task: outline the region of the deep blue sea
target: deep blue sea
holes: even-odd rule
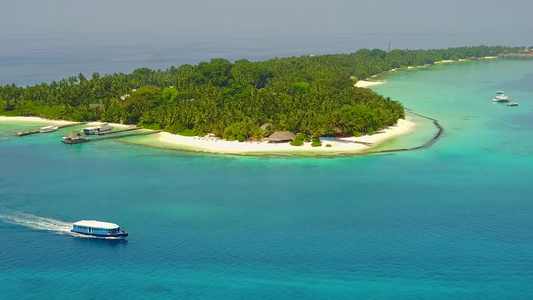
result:
[[[390,83],[373,88],[379,93],[399,101],[416,112],[439,120],[445,130],[443,137],[428,150],[336,158],[301,158],[245,157],[196,154],[131,145],[108,140],[76,145],[61,144],[60,139],[68,130],[15,138],[11,131],[35,128],[40,124],[0,123],[0,299],[531,299],[533,292],[533,130],[533,61],[498,59],[438,65],[424,70],[395,72],[383,76]],[[124,241],[80,238],[69,235],[70,223],[83,219],[93,219],[118,223],[129,231],[130,236]],[[388,142],[389,147],[422,142],[436,130],[422,121],[414,134]],[[491,101],[497,90],[503,90],[520,106],[510,107]]]
[[[149,34],[136,32],[116,33],[65,33],[0,35],[0,85],[15,83],[20,86],[32,85],[44,82],[56,81],[82,73],[89,79],[94,71],[101,75],[116,73],[129,73],[138,68],[164,69],[185,64],[197,64],[202,61],[208,61],[212,58],[225,58],[232,62],[241,59],[255,61],[295,56],[352,53],[362,48],[387,50],[390,42],[390,49],[439,49],[451,47],[490,45],[525,46],[514,42],[524,38],[508,32],[507,37],[475,34],[416,34],[412,33],[398,34],[375,33],[371,34],[354,33],[350,31],[325,34],[301,35],[286,33],[280,33],[275,36],[262,34],[222,33],[215,35],[190,35],[174,34],[170,31]]]

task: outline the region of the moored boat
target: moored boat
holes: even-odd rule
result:
[[[96,127],[92,127],[84,128],[83,131],[86,135],[90,135],[99,134],[111,131],[112,129],[112,127],[106,122],[107,123],[102,123],[100,126]]]
[[[73,228],[71,232],[89,236],[97,237],[102,238],[124,238],[128,236],[128,234],[123,227],[122,231],[117,224],[92,220],[83,220],[73,223]]]
[[[58,128],[58,126],[44,126],[39,129],[39,132],[43,133],[48,132],[52,132],[57,130]]]
[[[516,102],[511,102],[506,105],[510,106],[518,106],[518,103]]]
[[[503,91],[497,91],[496,95],[493,99],[493,101],[500,102],[509,102],[510,98],[511,97],[506,96]]]

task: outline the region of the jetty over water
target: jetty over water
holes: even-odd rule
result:
[[[438,123],[438,120],[429,117],[416,113],[412,110],[407,108],[404,109],[412,114],[413,114],[426,119],[431,120],[437,129],[437,133],[433,136],[433,138],[424,144],[423,145],[411,148],[395,149],[387,150],[383,150],[372,152],[368,152],[371,153],[388,153],[395,152],[414,151],[419,150],[426,149],[430,147],[438,141],[442,136],[444,132],[444,128]]]
[[[13,136],[22,136],[39,133],[41,132],[40,129],[36,129],[36,130],[25,131],[19,132],[15,132],[14,131]],[[57,125],[58,129],[70,127],[74,126],[78,126],[88,124],[88,122],[79,122],[75,123],[61,125]]]
[[[100,135],[95,137],[85,137],[86,135],[82,132],[70,132],[67,136],[63,137],[62,142],[68,144],[74,144],[83,143],[87,142],[100,140],[120,138],[132,136],[143,135],[155,134],[160,132],[163,130],[156,130],[140,131],[121,133],[116,133],[119,132],[131,131],[135,130],[142,129],[142,127],[136,127],[134,128],[129,128],[117,131],[109,132]]]

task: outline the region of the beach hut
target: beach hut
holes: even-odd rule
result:
[[[295,139],[296,137],[297,136],[293,133],[289,131],[277,131],[272,134],[272,135],[268,137],[268,142],[271,143],[280,143],[289,142]]]
[[[260,125],[260,129],[263,131],[266,131],[269,126],[271,126],[271,123],[264,123],[261,127]]]
[[[344,136],[344,131],[342,130],[343,129],[337,126],[336,125],[333,129],[334,133],[334,136]]]
[[[63,138],[70,139],[76,139],[83,138],[87,135],[83,132],[77,131],[73,131],[69,133]]]

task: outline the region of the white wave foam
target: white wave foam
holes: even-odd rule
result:
[[[23,226],[33,229],[42,230],[65,234],[69,234],[72,227],[72,223],[65,222],[58,220],[36,216],[31,214],[13,211],[14,212],[6,211],[0,211],[0,221],[11,224]]]
[[[96,239],[111,240],[124,240],[124,238],[122,237],[110,237],[100,236],[96,236],[81,234],[73,232],[69,232],[71,231],[69,230],[70,231],[65,233],[78,238]]]

